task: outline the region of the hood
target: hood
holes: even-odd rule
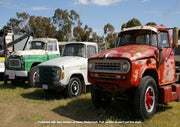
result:
[[[15,55],[19,56],[24,55],[22,56],[27,55],[41,55],[45,54],[45,51],[43,50],[25,50],[23,51],[16,51],[11,54],[11,55]]]
[[[56,66],[60,67],[62,66],[66,67],[75,66],[82,66],[87,64],[87,58],[80,57],[70,56],[63,56],[65,57],[61,57],[50,60],[42,63],[37,66]]]
[[[144,58],[148,57],[152,57],[155,56],[155,50],[157,50],[157,48],[155,47],[150,46],[146,45],[125,45],[127,46],[123,46],[116,48],[108,50],[107,50],[96,55],[91,58],[126,58],[132,61],[135,60]]]

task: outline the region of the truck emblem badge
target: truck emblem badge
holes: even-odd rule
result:
[[[108,54],[104,54],[103,58],[107,58],[108,57],[110,53],[106,53]]]

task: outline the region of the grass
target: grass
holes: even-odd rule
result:
[[[159,126],[161,127],[176,126],[180,125],[180,103],[176,102],[172,102],[167,105],[158,105],[157,112],[151,119],[145,121],[138,124],[132,124],[132,122],[137,121],[141,121],[136,116],[133,110],[129,108],[127,102],[113,100],[112,103],[106,110],[102,109],[96,109],[93,105],[91,101],[90,93],[84,94],[76,98],[70,98],[64,99],[61,95],[57,93],[47,94],[41,89],[37,88],[29,88],[27,84],[17,86],[13,86],[13,85],[9,83],[5,86],[2,81],[0,83],[0,126],[4,127],[15,126],[21,127],[26,126],[32,127],[36,126],[43,127],[51,127],[63,125],[61,124],[57,124],[57,122],[69,121],[73,122],[77,121],[81,122],[82,121],[99,121],[103,124],[62,124],[65,126],[101,126],[105,126],[109,127],[113,126],[120,126],[124,127],[129,126],[135,126],[140,127],[144,126],[153,127]],[[104,124],[104,121],[108,122],[115,121],[122,122],[119,124],[113,124],[115,123],[108,124]],[[43,120],[44,121],[53,123],[46,123],[42,124]]]

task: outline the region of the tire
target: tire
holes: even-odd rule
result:
[[[134,103],[135,107],[135,110],[138,116],[144,120],[149,118],[153,116],[156,111],[158,99],[158,92],[156,83],[154,79],[150,76],[146,76],[142,78],[140,85],[136,88],[135,95]]]
[[[11,84],[16,85],[21,85],[25,83],[25,80],[23,79],[13,79],[12,81],[11,79]]]
[[[100,90],[92,88],[91,92],[91,96],[92,102],[95,106],[97,108],[102,108],[100,107],[105,108],[107,108],[110,104],[112,100],[112,97],[108,96],[104,93],[102,95],[102,92]]]
[[[66,93],[68,97],[76,97],[80,95],[82,90],[81,82],[79,78],[77,77],[72,77],[69,82],[68,84]]]
[[[29,81],[30,87],[34,88],[35,86],[35,84],[37,76],[36,73],[37,75],[38,68],[39,67],[35,66],[31,68],[30,73]]]

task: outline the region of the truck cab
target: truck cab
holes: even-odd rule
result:
[[[119,35],[119,41],[116,48],[112,49],[106,51],[89,58],[88,63],[88,81],[93,84],[91,93],[92,99],[93,104],[97,107],[105,107],[109,105],[112,99],[112,97],[117,98],[115,97],[127,98],[136,110],[137,115],[145,119],[149,118],[155,113],[156,109],[157,103],[166,104],[171,101],[178,100],[180,99],[179,92],[179,84],[175,84],[176,70],[175,57],[173,49],[177,46],[177,37],[178,29],[173,29],[174,36],[173,38],[174,42],[172,44],[170,33],[168,28],[164,26],[135,26],[137,27],[127,28],[122,30]]]
[[[51,38],[36,38],[29,42],[28,46],[28,50],[20,51],[16,51],[11,53],[11,54],[7,59],[6,64],[7,62],[7,68],[5,73],[8,77],[12,84],[20,84],[24,83],[25,80],[28,80],[31,87],[34,87],[35,85],[37,69],[37,65],[41,63],[55,58],[60,57],[60,55],[58,43],[57,39]]]
[[[63,92],[61,91],[67,91],[65,92],[68,97],[75,97],[86,91],[86,85],[90,85],[90,84],[87,79],[87,64],[88,58],[98,53],[98,47],[96,43],[90,42],[70,42],[65,45],[63,53],[61,57],[42,63],[38,65],[39,70],[37,79],[36,86],[42,88],[47,92],[51,90]]]

